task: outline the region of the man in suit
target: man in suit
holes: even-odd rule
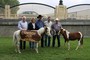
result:
[[[36,19],[32,18],[30,23],[28,25],[28,30],[36,30],[36,27],[35,20]],[[30,48],[35,48],[35,42],[29,42]]]

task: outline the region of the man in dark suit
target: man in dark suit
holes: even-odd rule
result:
[[[32,18],[30,23],[28,25],[28,30],[36,30],[36,27],[35,20],[36,19]],[[29,42],[30,48],[34,48],[35,46],[35,42]]]

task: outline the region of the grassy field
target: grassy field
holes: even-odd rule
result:
[[[26,49],[21,51],[23,53],[20,54],[15,52],[14,50],[12,38],[8,37],[4,38],[5,37],[0,37],[0,60],[81,60],[79,59],[86,60],[90,60],[90,38],[84,38],[84,43],[83,48],[80,48],[76,51],[75,49],[77,45],[77,41],[71,42],[70,41],[71,45],[71,48],[68,52],[67,47],[65,47],[63,43],[64,43],[63,38],[61,40],[61,47],[58,48],[57,46],[53,48],[54,47],[47,47],[41,48],[39,45],[39,53],[38,54],[33,50],[29,48],[29,45],[27,41],[27,48]]]

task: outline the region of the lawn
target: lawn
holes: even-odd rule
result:
[[[71,42],[70,41],[71,45],[71,48],[68,52],[67,47],[64,46],[64,41],[62,37],[61,39],[61,47],[58,48],[57,46],[55,47],[47,47],[41,48],[39,45],[39,53],[38,54],[33,50],[29,48],[29,45],[27,41],[27,48],[26,49],[21,51],[23,53],[20,54],[15,52],[14,49],[13,42],[11,37],[0,37],[0,60],[81,60],[79,59],[86,60],[90,60],[90,38],[84,38],[84,43],[83,48],[78,48],[80,49],[76,50],[75,49],[77,45],[77,41]]]

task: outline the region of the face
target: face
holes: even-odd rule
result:
[[[42,17],[37,18],[40,20],[42,20]]]
[[[22,16],[23,23],[24,22],[26,21],[26,17],[24,16]]]
[[[63,31],[63,29],[61,29],[60,32],[61,34]]]
[[[35,23],[35,19],[33,17],[31,20],[32,23]]]
[[[55,21],[57,25],[58,21],[58,20]]]
[[[48,17],[48,21],[50,21],[50,17]]]
[[[61,28],[60,32],[61,34],[64,33],[65,29]]]

